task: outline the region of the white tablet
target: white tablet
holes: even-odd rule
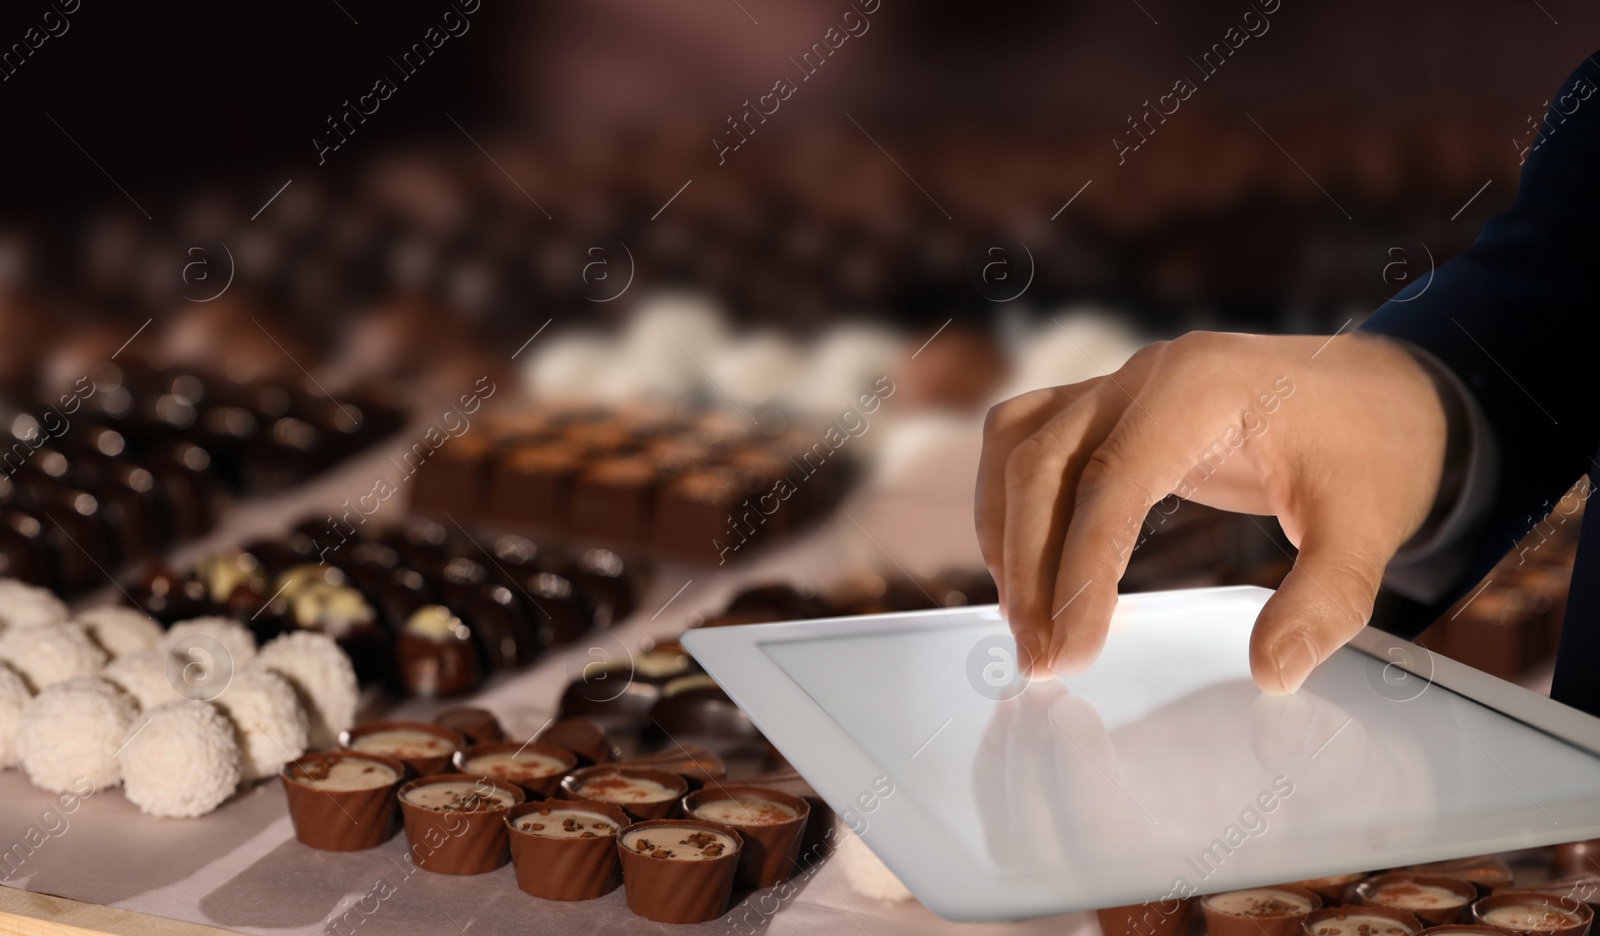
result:
[[[1256,588],[1225,588],[1123,596],[1102,656],[1088,672],[1068,679],[1029,684],[1016,677],[1014,644],[995,606],[696,630],[683,643],[842,818],[926,906],[951,921],[1005,920],[1152,901],[1600,836],[1600,721],[1370,628],[1322,665],[1296,695],[1272,698],[1257,691],[1249,674],[1247,648],[1252,623],[1270,592]]]

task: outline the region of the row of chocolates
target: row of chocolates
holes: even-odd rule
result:
[[[464,434],[419,468],[412,486],[412,509],[423,514],[477,519],[503,526],[690,561],[720,564],[748,553],[750,546],[779,538],[821,516],[842,498],[854,474],[845,436],[837,427],[790,427],[770,436],[760,430],[754,417],[717,410],[693,414],[646,408],[602,409],[551,406],[503,418],[478,434]]]
[[[392,432],[405,418],[399,406],[373,398],[336,404],[271,382],[236,384],[224,379],[107,363],[94,368],[57,399],[0,413],[6,429],[0,455],[0,573],[72,595],[102,584],[108,571],[150,559],[169,546],[197,538],[212,528],[225,490],[265,495],[299,483]]]
[[[671,751],[678,743],[694,744],[715,753],[735,776],[782,767],[781,757],[750,719],[693,661],[676,639],[655,640],[644,653],[590,660],[564,690],[559,706],[560,718],[587,718],[601,725],[611,739],[627,752]],[[808,586],[785,583],[758,584],[737,593],[719,613],[695,621],[695,627],[713,627],[994,603],[994,584],[985,571],[952,570],[924,579],[861,574],[837,583],[824,594]]]
[[[281,777],[297,839],[310,847],[337,852],[377,847],[404,827],[409,861],[422,869],[445,874],[486,874],[512,861],[518,887],[532,896],[556,900],[594,900],[622,885],[632,911],[659,922],[690,923],[714,919],[727,910],[733,890],[775,886],[803,867],[798,859],[809,832],[827,825],[830,814],[796,776],[780,773],[729,785],[717,755],[688,744],[676,757],[613,762],[614,750],[600,726],[583,719],[557,720],[528,741],[509,741],[492,713],[474,707],[444,711],[434,722],[372,721],[343,733],[339,750],[307,755],[285,765]]]
[[[633,612],[642,574],[609,550],[551,551],[515,534],[479,538],[425,519],[414,519],[373,537],[328,544],[324,522],[305,520],[284,537],[247,542],[240,550],[206,556],[185,573],[160,564],[127,591],[131,601],[164,624],[204,615],[224,615],[240,621],[262,642],[282,633],[305,630],[327,633],[350,655],[362,684],[382,684],[393,691],[420,696],[449,696],[473,692],[495,673],[517,669],[534,661],[549,647],[570,642],[598,627],[602,629]]]
[[[1587,936],[1592,923],[1600,876],[1588,874],[1533,883],[1518,883],[1509,864],[1498,857],[1484,856],[1450,860],[1381,872],[1364,872],[1214,894],[1199,898],[1177,898],[1097,911],[1103,936],[1187,936],[1200,921],[1207,936],[1516,936]]]

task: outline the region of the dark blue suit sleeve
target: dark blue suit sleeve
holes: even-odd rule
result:
[[[1407,635],[1418,633],[1484,575],[1547,513],[1566,489],[1591,468],[1600,442],[1600,410],[1595,401],[1600,369],[1595,341],[1600,334],[1600,55],[1598,51],[1562,84],[1524,162],[1519,193],[1510,208],[1487,222],[1472,247],[1378,309],[1362,328],[1400,338],[1426,349],[1459,377],[1480,406],[1495,433],[1500,468],[1498,484],[1469,568],[1439,602],[1425,606],[1388,594],[1381,596],[1373,624]]]

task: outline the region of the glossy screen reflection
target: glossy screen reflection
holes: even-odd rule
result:
[[[1199,609],[1174,596],[1119,613],[1102,658],[1089,672],[1067,680],[1037,683],[1005,702],[984,697],[970,682],[969,654],[983,639],[1007,633],[993,609],[972,609],[911,627],[861,622],[858,630],[821,638],[761,640],[758,646],[895,782],[898,809],[915,809],[969,862],[1020,888],[1067,889],[1118,898],[1115,903],[1269,883],[1548,842],[1600,825],[1600,760],[1468,699],[1347,647],[1335,655],[1293,697],[1265,697],[1250,680],[1246,645],[1260,599],[1217,601]]]

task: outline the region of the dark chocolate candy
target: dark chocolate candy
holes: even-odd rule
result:
[[[469,628],[443,605],[427,605],[414,612],[396,637],[395,653],[402,682],[409,694],[424,696],[442,696],[457,695],[472,691],[483,683],[485,674],[478,647]]]

